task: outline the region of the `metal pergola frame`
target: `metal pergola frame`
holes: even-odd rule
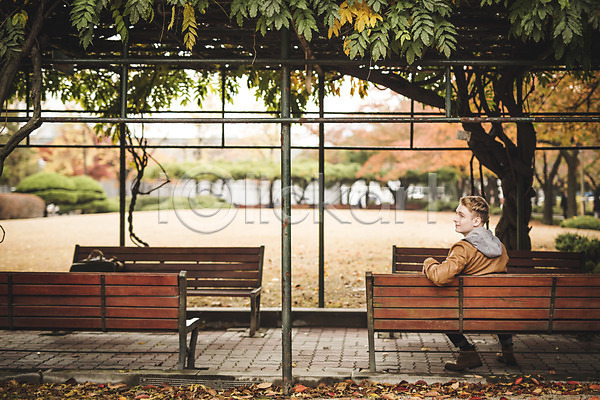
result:
[[[212,124],[251,124],[275,123],[281,126],[282,146],[266,145],[227,145],[223,134],[221,144],[175,145],[148,145],[147,148],[249,149],[281,149],[281,172],[282,189],[291,186],[291,149],[317,150],[319,158],[319,307],[324,307],[324,209],[324,170],[325,150],[427,151],[466,151],[469,147],[414,147],[412,128],[410,146],[325,146],[325,125],[332,123],[400,123],[413,125],[420,123],[510,123],[525,122],[554,123],[577,122],[600,123],[600,110],[596,113],[540,113],[522,117],[503,116],[499,117],[452,117],[450,111],[451,99],[450,66],[510,66],[514,65],[535,66],[541,69],[559,69],[563,67],[551,63],[543,64],[528,60],[449,60],[415,61],[415,66],[429,66],[446,67],[446,86],[446,113],[416,113],[412,107],[410,113],[367,113],[363,116],[352,117],[326,116],[335,114],[326,112],[324,102],[324,76],[319,74],[318,82],[319,104],[318,116],[294,117],[290,116],[290,73],[293,68],[303,68],[307,65],[357,65],[374,68],[368,61],[301,59],[289,59],[290,34],[284,29],[281,35],[281,57],[274,59],[255,59],[247,58],[225,59],[155,58],[128,58],[127,44],[123,46],[123,57],[110,59],[66,58],[42,60],[46,67],[58,64],[72,64],[88,68],[116,67],[120,76],[120,117],[88,116],[42,116],[43,123],[102,123],[119,125],[121,139],[119,145],[52,145],[32,144],[29,140],[20,146],[55,148],[118,148],[120,152],[120,216],[119,239],[120,245],[125,245],[125,191],[125,123]],[[251,65],[282,70],[281,87],[282,108],[280,112],[264,112],[275,116],[254,118],[242,117],[224,117],[224,101],[222,110],[205,111],[212,114],[222,113],[221,117],[151,118],[131,116],[127,109],[127,80],[130,68],[141,65],[168,65],[186,69],[201,69],[206,66],[225,65]],[[291,211],[291,192],[282,190],[282,264],[281,268],[282,286],[282,366],[284,387],[292,382],[291,333],[291,225],[289,219]],[[319,124],[319,146],[292,146],[291,141],[291,125],[302,123]],[[7,116],[4,120],[8,122],[26,122],[30,111],[28,105],[26,110],[3,110],[3,112],[24,112],[26,116]],[[537,150],[552,150],[571,149],[573,146],[538,146]],[[407,66],[400,62],[379,61],[376,66]],[[582,150],[600,150],[600,145],[576,147]],[[227,111],[228,115],[235,113],[242,114],[246,111]],[[90,115],[102,113],[84,111]],[[338,113],[356,115],[360,113]],[[166,111],[153,111],[160,114]]]

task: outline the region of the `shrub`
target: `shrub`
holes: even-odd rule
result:
[[[7,219],[30,218],[42,217],[45,215],[46,207],[44,200],[40,197],[32,194],[12,193],[0,194],[0,219]]]
[[[75,183],[65,176],[57,173],[53,173],[41,172],[25,178],[19,183],[15,189],[16,192],[34,194],[42,198],[48,204],[52,203],[59,206],[77,204],[77,196]]]
[[[555,239],[555,246],[557,250],[562,251],[583,252],[585,261],[584,272],[600,273],[600,240],[593,238],[591,239],[587,237],[571,233],[559,234]]]
[[[75,185],[77,192],[78,197],[77,204],[85,205],[87,203],[94,201],[101,200],[105,200],[107,196],[104,190],[100,184],[94,179],[88,176],[80,175],[70,178]]]
[[[600,219],[596,218],[592,216],[579,216],[570,218],[561,222],[560,226],[570,228],[585,229],[600,230]]]
[[[202,195],[194,198],[182,197],[170,197],[158,198],[154,196],[144,196],[137,198],[135,210],[138,211],[148,211],[160,209],[185,209],[196,208],[200,209],[211,208],[223,208],[234,207],[223,200],[223,199],[208,195]]]

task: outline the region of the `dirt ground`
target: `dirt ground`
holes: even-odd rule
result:
[[[325,213],[325,307],[364,308],[364,271],[390,272],[392,245],[408,246],[448,247],[462,236],[454,232],[452,212],[429,213],[422,211],[329,210]],[[281,303],[281,233],[280,210],[259,209],[227,209],[222,210],[149,211],[135,213],[133,221],[136,235],[151,245],[176,246],[250,246],[265,245],[262,307],[278,307]],[[6,232],[4,242],[0,243],[0,270],[25,271],[69,271],[75,244],[88,245],[119,245],[119,222],[118,213],[89,215],[68,215],[34,219],[0,221]],[[292,268],[293,306],[298,307],[316,307],[318,303],[318,256],[319,232],[317,210],[293,210],[292,217]],[[534,249],[554,250],[554,239],[559,233],[574,232],[593,237],[600,237],[600,232],[568,229],[532,222],[531,236]],[[191,299],[192,306],[247,306],[245,299]],[[490,228],[494,229],[498,217],[492,217]]]

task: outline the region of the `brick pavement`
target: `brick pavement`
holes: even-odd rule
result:
[[[499,348],[493,335],[469,335],[481,353],[484,365],[464,374],[450,373],[443,369],[444,361],[452,358],[453,347],[443,334],[400,334],[393,338],[376,338],[377,348],[383,350],[377,353],[377,378],[393,380],[399,377],[437,377],[448,380],[454,377],[488,377],[509,374],[540,374],[552,378],[576,377],[580,379],[597,380],[600,375],[600,338],[563,335],[519,335],[514,338],[519,367],[507,367],[495,360],[495,353]],[[0,331],[0,371],[58,371],[62,370],[97,371],[136,371],[150,374],[173,373],[176,367],[178,342],[176,334],[108,333],[88,332],[56,333],[29,331]],[[249,337],[246,330],[236,329],[202,331],[198,339],[196,364],[199,368],[191,373],[215,376],[268,378],[281,377],[281,330],[277,328],[260,329],[256,337]],[[368,349],[366,329],[352,328],[293,328],[292,355],[294,377],[373,377],[368,372]]]

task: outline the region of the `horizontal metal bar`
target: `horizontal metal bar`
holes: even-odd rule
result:
[[[390,151],[471,151],[468,147],[422,147],[396,146],[324,146],[324,150],[353,150]],[[150,144],[146,146],[136,145],[130,147],[137,148],[145,147],[151,149],[280,149],[280,146],[274,145],[241,145],[229,144],[223,145],[219,144],[209,145],[210,144],[202,145],[187,144],[181,145],[154,145]],[[81,148],[118,149],[120,145],[97,145],[75,144],[31,144],[20,144],[18,147],[28,148]],[[547,151],[570,150],[575,148],[579,150],[600,150],[600,145],[594,146],[542,146],[536,147],[536,150],[543,151]],[[319,146],[291,146],[292,149],[309,150],[318,150]]]
[[[572,116],[568,117],[556,116],[506,117],[404,117],[400,116],[394,117],[390,116],[382,117],[328,117],[324,118],[316,117],[282,118],[275,117],[271,118],[205,118],[201,117],[191,118],[177,118],[107,117],[40,117],[43,123],[125,123],[154,124],[159,123],[182,124],[263,124],[267,123],[288,124],[297,123],[302,124],[315,123],[543,123],[558,123],[581,122],[600,123],[600,114],[596,116]],[[15,117],[7,116],[2,119],[9,122],[27,122],[30,118],[24,117]]]
[[[220,114],[254,114],[278,115],[278,111],[271,111],[257,110],[253,111],[245,110],[220,110],[155,110],[147,112],[148,115],[159,114]],[[446,116],[443,110],[438,112],[430,111],[400,111],[396,112],[392,111],[324,111],[324,115],[397,115],[432,116]],[[532,112],[528,114],[529,117],[548,116],[600,116],[600,112]],[[100,111],[44,109],[43,113],[60,114],[81,114],[85,113],[92,114],[103,114],[104,112]],[[0,109],[0,114],[13,113],[31,113],[31,110],[23,109]],[[319,111],[304,111],[303,114],[308,115],[316,115],[320,113]],[[140,113],[130,112],[129,116],[140,115]],[[483,117],[483,114],[476,114],[475,117]],[[510,116],[507,114],[502,114],[499,116]]]
[[[165,65],[183,65],[187,66],[204,65],[217,65],[280,66],[285,65],[289,66],[322,65],[353,65],[374,67],[381,66],[395,66],[410,67],[419,66],[423,67],[430,66],[533,66],[564,67],[560,62],[519,59],[486,60],[480,59],[450,60],[443,59],[429,60],[415,60],[410,66],[406,61],[398,60],[379,60],[375,63],[370,59],[355,60],[343,59],[292,59],[270,58],[228,58],[202,59],[185,57],[161,58],[142,57],[138,58],[104,58],[100,59],[88,58],[62,58],[58,59],[52,58],[42,58],[42,64],[66,64],[89,65]]]

